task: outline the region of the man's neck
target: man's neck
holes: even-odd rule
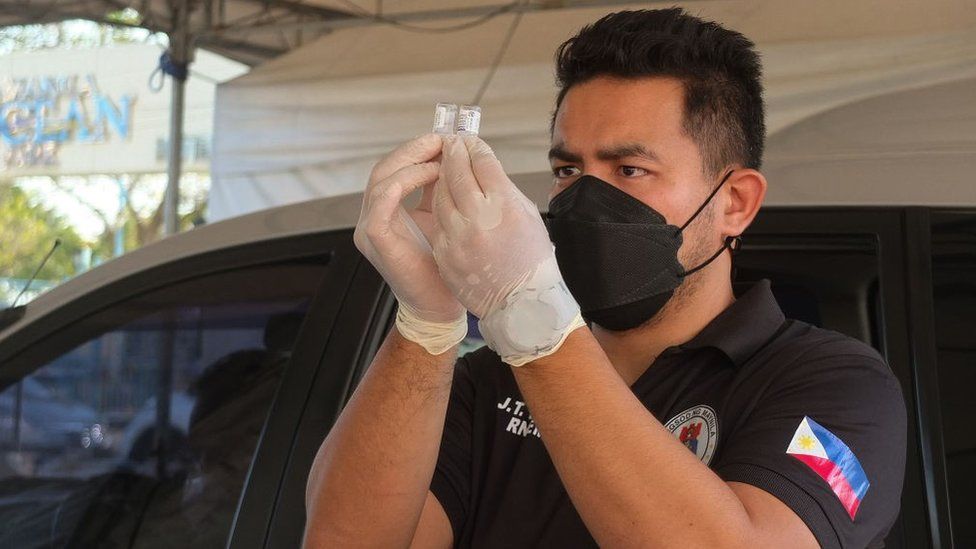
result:
[[[622,379],[629,385],[633,384],[650,366],[665,348],[688,342],[719,314],[736,300],[728,283],[715,283],[703,280],[694,293],[679,301],[673,298],[660,313],[661,317],[643,326],[628,331],[613,331],[605,329],[594,323],[592,327],[592,332]]]

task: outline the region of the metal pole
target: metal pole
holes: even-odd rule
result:
[[[174,78],[172,84],[171,114],[168,167],[168,183],[165,196],[164,217],[165,235],[175,235],[179,230],[178,223],[179,186],[182,167],[182,145],[185,81]]]
[[[172,92],[168,168],[168,183],[164,200],[164,227],[166,236],[176,234],[179,230],[178,208],[180,193],[179,187],[182,165],[183,122],[185,109],[185,79],[173,76],[172,81]],[[175,19],[177,23],[176,27],[170,35],[170,58],[175,65],[185,66],[190,62],[191,56],[189,36],[189,9],[187,0],[180,0],[176,6],[177,12]]]

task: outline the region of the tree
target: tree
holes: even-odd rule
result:
[[[0,184],[0,277],[22,279],[29,278],[58,238],[62,244],[38,274],[38,280],[62,280],[76,274],[75,257],[87,247],[82,239],[66,221],[52,210],[41,205],[24,190],[10,184]]]
[[[63,216],[44,204],[41,197],[10,182],[0,181],[0,308],[10,303],[22,287],[22,282],[31,276],[58,238],[62,244],[39,273],[31,291],[38,290],[79,274],[88,264],[75,263],[81,253],[89,254],[90,261],[94,264],[151,243],[162,237],[164,174],[143,176],[118,176],[127,199],[124,206],[111,211],[88,200],[95,186],[104,185],[105,181],[79,177],[47,178],[51,191],[42,191],[50,201],[50,193],[62,192],[75,200],[101,222],[102,227],[92,241],[86,241]],[[180,203],[180,229],[187,230],[200,222],[206,207],[208,178],[190,173]],[[122,230],[122,249],[117,248],[116,237]]]
[[[154,242],[163,237],[165,174],[148,174],[138,175],[121,174],[80,177],[68,176],[45,177],[50,193],[62,193],[90,212],[101,224],[103,228],[93,245],[96,258],[106,259],[117,255],[116,242],[117,234],[122,231],[122,252],[133,250]],[[179,209],[180,231],[191,228],[200,221],[206,208],[209,183],[209,178],[195,173],[184,173],[182,179]],[[109,207],[95,203],[88,197],[113,193],[122,193],[125,199],[121,205],[117,203]],[[112,189],[106,192],[106,186]]]

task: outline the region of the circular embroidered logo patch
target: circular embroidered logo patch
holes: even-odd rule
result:
[[[681,412],[673,417],[664,426],[687,447],[706,465],[711,462],[717,442],[717,415],[712,407],[705,405],[698,405]]]

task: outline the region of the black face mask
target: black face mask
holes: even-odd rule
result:
[[[661,310],[685,277],[707,266],[726,250],[737,251],[740,240],[738,236],[727,237],[719,250],[703,263],[686,271],[678,260],[678,251],[683,241],[682,232],[704,209],[733,171],[729,171],[704,202],[682,227],[671,226],[660,213],[616,187],[594,176],[584,175],[552,199],[545,218],[560,270],[569,289],[580,305],[583,316],[610,330],[628,330],[643,324]]]

